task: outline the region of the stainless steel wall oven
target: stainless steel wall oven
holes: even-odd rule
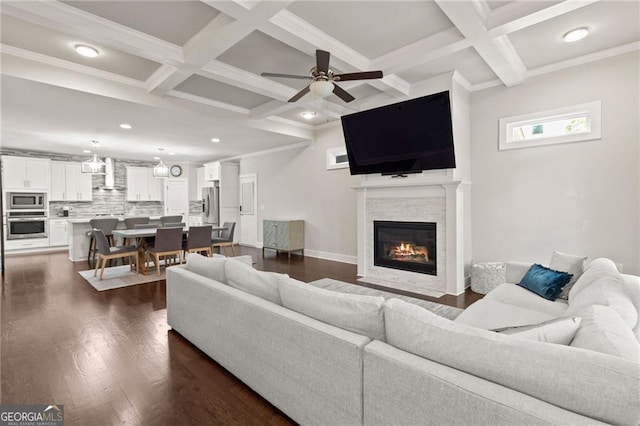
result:
[[[25,211],[9,211],[6,215],[6,222],[7,240],[12,240],[32,238],[48,238],[48,216],[46,210],[29,211],[23,210]]]

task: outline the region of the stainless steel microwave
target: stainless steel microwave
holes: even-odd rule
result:
[[[46,209],[46,193],[7,192],[7,210],[17,210],[21,209],[42,210]]]

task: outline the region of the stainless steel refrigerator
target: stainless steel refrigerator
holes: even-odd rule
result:
[[[203,216],[203,224],[219,225],[219,189],[218,182],[215,182],[215,186],[202,188],[203,210],[202,208]]]

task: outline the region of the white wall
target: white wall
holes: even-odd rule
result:
[[[356,192],[351,188],[359,184],[359,179],[350,175],[348,168],[335,170],[326,170],[326,149],[345,145],[340,122],[316,129],[316,140],[306,147],[243,158],[240,162],[240,174],[257,173],[258,213],[258,241],[262,243],[262,220],[267,219],[305,219],[305,253],[315,256],[356,263]]]
[[[639,174],[640,154],[639,107],[640,91],[639,80],[640,70],[638,52],[629,54],[529,79],[526,83],[512,88],[497,87],[472,94],[471,121],[472,149],[471,153],[472,199],[473,261],[518,260],[548,263],[553,250],[596,257],[604,256],[624,265],[624,272],[640,274],[640,191]],[[498,119],[505,117],[586,102],[602,100],[602,140],[502,151],[498,151]]]

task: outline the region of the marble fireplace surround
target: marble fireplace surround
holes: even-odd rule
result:
[[[465,288],[465,270],[469,268],[465,263],[465,229],[464,188],[469,182],[451,179],[450,174],[444,173],[438,176],[410,175],[405,178],[393,178],[382,176],[362,180],[361,185],[355,188],[358,194],[357,274],[364,281],[387,287],[435,297],[445,294],[461,295]],[[436,222],[437,266],[437,276],[389,268],[374,265],[374,240],[373,223],[377,220],[419,222]]]

